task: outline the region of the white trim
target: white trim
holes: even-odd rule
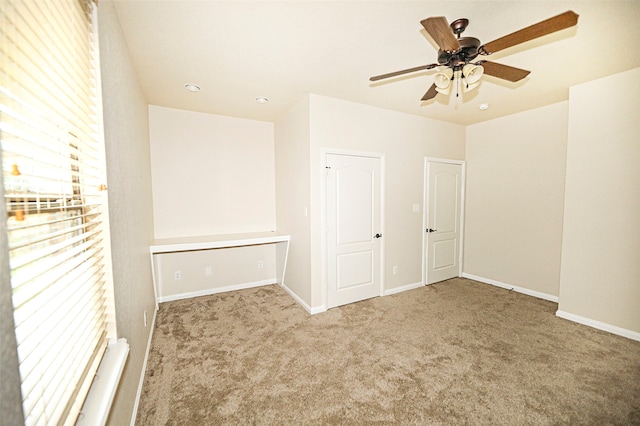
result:
[[[502,288],[515,291],[520,293],[542,299],[553,302],[558,303],[559,297],[553,295],[536,291],[522,287],[517,286],[505,283],[495,280],[477,276],[471,274],[465,273],[460,274],[462,277],[470,279],[484,283],[493,285]]]
[[[321,305],[321,306],[311,308],[310,312],[308,312],[312,315],[319,314],[317,313],[322,313],[327,311],[327,309],[325,305]]]
[[[464,165],[467,163],[463,160],[458,160],[442,158],[432,157],[425,157],[425,161],[444,163],[460,165]]]
[[[384,295],[385,296],[391,295],[418,288],[423,286],[425,285],[421,282],[417,282],[417,283],[408,284],[403,286],[393,288],[385,290]]]
[[[118,339],[110,339],[103,357],[94,378],[87,396],[81,410],[76,425],[83,426],[105,425],[109,414],[110,410],[125,364],[127,360],[130,348],[125,338]]]
[[[147,364],[151,347],[152,339],[155,328],[155,324],[158,310],[158,304],[156,300],[156,307],[152,320],[150,324],[150,330],[147,343],[145,355],[143,360],[141,372],[137,391],[131,419],[130,426],[135,426],[136,419],[143,387]]]
[[[286,268],[288,260],[289,247],[290,243],[290,237],[288,234],[286,244],[284,247],[284,258],[282,262],[282,269],[281,273],[277,268],[279,267],[276,266],[276,280],[279,285],[283,286],[285,281]],[[275,255],[276,265],[278,265],[278,261],[279,257],[283,256],[282,249],[282,244],[275,244]]]
[[[637,341],[640,341],[640,332],[637,332],[592,319],[569,313],[565,311],[557,310],[556,312],[556,316],[564,319],[597,329],[617,335]]]
[[[427,248],[427,237],[425,232],[428,222],[428,199],[427,195],[428,187],[428,163],[431,162],[459,165],[461,166],[461,181],[460,204],[460,227],[458,253],[458,276],[462,276],[463,270],[464,235],[466,188],[466,161],[432,157],[424,157],[423,182],[423,212],[422,237],[422,282],[427,286],[426,260]]]
[[[382,158],[386,155],[380,152],[372,152],[352,150],[339,149],[324,147],[320,147],[321,154],[321,158],[323,161],[323,166],[326,165],[326,155],[331,154],[349,156],[363,157]]]
[[[152,251],[150,254],[150,261],[152,277],[153,289],[154,293],[155,309],[157,311],[159,306],[158,305],[158,292],[156,287],[162,284],[160,282],[160,277],[157,278],[156,269],[160,270],[160,266],[161,262],[159,259],[155,263],[155,256]]]
[[[326,312],[327,309],[325,305],[323,305],[316,307],[311,307],[292,290],[285,285],[280,286],[299,304],[310,314],[313,315],[324,312]]]
[[[425,156],[423,167],[423,203],[422,208],[423,218],[421,232],[421,243],[422,247],[421,256],[421,276],[422,282],[426,285],[427,281],[426,270],[427,266],[426,262],[427,244],[426,232],[427,226],[427,210],[428,198],[427,196],[428,186],[427,182],[428,178],[428,160]]]
[[[277,284],[277,279],[268,279],[264,280],[251,282],[226,286],[222,287],[192,292],[183,293],[161,297],[157,298],[159,303],[184,299],[189,298],[209,295],[226,292],[262,286],[268,285]]]

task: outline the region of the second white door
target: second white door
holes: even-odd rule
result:
[[[354,155],[326,154],[327,175],[326,188],[327,255],[327,306],[330,308],[381,295],[381,246],[382,242],[381,209],[381,158]]]
[[[463,177],[463,164],[447,162],[426,161],[426,192],[425,197],[427,204],[425,211],[426,215],[424,235],[425,259],[425,283],[430,284],[459,276],[460,270],[462,193]]]

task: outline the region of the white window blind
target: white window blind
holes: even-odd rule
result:
[[[0,0],[0,138],[7,221],[12,294],[25,425],[74,424],[106,346],[110,327],[108,320],[113,309],[108,296],[112,290],[108,265],[110,259],[106,223],[105,163],[100,118],[96,36],[93,25],[96,5],[89,0]]]

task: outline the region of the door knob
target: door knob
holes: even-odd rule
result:
[[[374,238],[381,238],[382,236],[382,234],[378,233],[374,235]]]
[[[429,228],[428,229],[427,227],[426,232],[429,233],[437,232],[437,230]]]

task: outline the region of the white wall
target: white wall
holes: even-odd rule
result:
[[[165,253],[155,255],[157,297],[160,302],[215,293],[243,288],[276,283],[276,270],[275,247],[271,244],[265,244],[252,246],[183,252]],[[180,271],[180,279],[176,279],[175,272]]]
[[[310,115],[309,97],[307,95],[275,123],[275,166],[276,188],[276,214],[278,231],[290,234],[291,238],[284,285],[294,293],[309,311],[311,300],[311,283],[310,222],[316,215],[310,211]]]
[[[638,118],[640,92],[640,68],[573,87],[570,92],[569,134],[568,146],[559,312],[575,316],[587,322],[594,321],[633,332],[640,339],[640,125]]]
[[[150,105],[149,109],[155,233],[155,238],[216,235],[271,231],[276,230],[275,211],[274,129],[273,123],[178,110]],[[231,288],[276,282],[275,263],[276,250],[272,244],[257,248],[207,250],[202,252],[170,253],[156,256],[156,283],[159,300],[167,300],[186,295],[206,294]],[[181,280],[174,279],[177,271],[181,273]],[[264,268],[258,268],[258,261],[263,262]]]
[[[150,322],[145,328],[143,320],[145,310],[150,320],[155,310],[155,303],[148,250],[153,237],[153,223],[147,104],[138,82],[124,39],[113,2],[102,0],[98,10],[100,35],[99,39],[102,81],[104,119],[109,197],[109,219],[111,231],[112,260],[118,337],[125,337],[130,345],[130,352],[108,421],[112,425],[128,425],[132,417],[151,329]]]
[[[149,109],[155,237],[160,238],[270,231],[275,230],[274,127],[273,123],[227,117],[160,107],[151,105]]]
[[[568,117],[568,101],[473,125],[467,127],[466,161],[467,167],[464,273],[479,278],[521,288],[533,294],[557,300],[559,292],[566,153]]]
[[[384,279],[386,291],[404,286],[422,283],[422,212],[413,213],[413,203],[422,206],[423,194],[423,172],[425,156],[464,160],[465,146],[465,127],[416,116],[317,95],[310,95],[310,154],[311,252],[312,286],[311,303],[313,307],[325,305],[324,294],[324,266],[321,261],[324,250],[321,196],[321,180],[325,177],[321,154],[322,149],[332,149],[384,153],[386,167],[384,225],[385,274]],[[393,265],[398,265],[398,275],[392,275]]]

